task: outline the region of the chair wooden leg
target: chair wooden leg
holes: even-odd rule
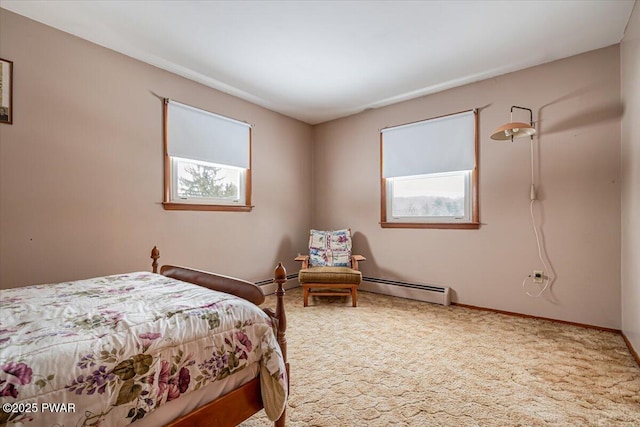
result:
[[[352,286],[351,291],[352,301],[352,305],[353,307],[357,307],[357,288],[356,286]]]
[[[305,286],[303,286],[303,307],[307,307],[308,305],[309,288]]]

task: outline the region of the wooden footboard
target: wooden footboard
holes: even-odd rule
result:
[[[167,427],[227,427],[236,426],[253,415],[264,407],[261,394],[259,377],[254,380],[170,423]],[[210,289],[229,293],[247,300],[259,306],[265,299],[262,289],[253,283],[232,277],[176,266],[166,265],[161,267],[160,273],[168,277],[202,286]],[[289,364],[287,360],[287,351],[286,330],[287,324],[284,303],[285,290],[283,286],[286,281],[286,271],[280,262],[274,271],[274,281],[277,285],[275,311],[269,308],[262,309],[271,317],[277,332],[277,340],[280,346],[285,362],[287,371],[287,379],[289,374]],[[151,253],[153,273],[158,273],[159,250],[155,246]],[[277,427],[284,427],[286,423],[286,408],[280,418],[273,424]]]
[[[185,282],[187,282],[208,288],[214,290],[223,292],[234,295],[247,300],[257,305],[263,304],[265,298],[264,293],[260,287],[250,282],[235,278],[177,266],[165,265],[160,268],[160,274]]]

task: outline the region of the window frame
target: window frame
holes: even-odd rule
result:
[[[174,162],[169,154],[168,145],[169,144],[168,137],[169,105],[170,99],[164,98],[164,119],[164,199],[162,205],[165,210],[213,211],[249,212],[252,210],[251,199],[252,139],[253,128],[249,125],[249,139],[248,143],[249,167],[245,169],[244,178],[244,188],[239,192],[244,193],[244,200],[238,203],[211,203],[214,199],[203,199],[199,201],[193,199],[187,199],[183,202],[178,200],[177,195],[174,198]],[[213,113],[209,113],[225,118],[228,117]],[[230,120],[238,121],[235,118]]]
[[[474,111],[474,167],[470,172],[470,183],[471,187],[469,193],[470,200],[465,202],[471,204],[470,221],[457,221],[453,222],[449,221],[411,220],[404,221],[400,219],[391,219],[391,213],[389,183],[389,179],[384,177],[384,150],[383,152],[384,141],[382,129],[379,133],[380,143],[380,157],[381,219],[380,224],[382,228],[434,229],[480,229],[479,208],[479,135],[478,109],[462,111],[398,125],[393,127],[410,125],[416,123],[437,119],[470,111]]]

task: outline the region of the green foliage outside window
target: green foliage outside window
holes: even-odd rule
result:
[[[225,198],[229,199],[238,197],[238,187],[232,182],[224,182],[226,178],[218,176],[221,169],[217,167],[208,166],[197,164],[190,164],[185,167],[185,175],[179,177],[179,196],[184,197],[221,198]]]

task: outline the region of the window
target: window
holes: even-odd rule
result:
[[[477,164],[477,112],[473,110],[399,126],[386,128],[381,131],[381,226],[385,228],[479,228]]]
[[[171,193],[178,200],[194,203],[219,204],[238,204],[244,199],[244,169],[231,167],[207,162],[190,160],[172,156],[171,160],[172,168],[172,189]]]
[[[165,104],[165,199],[163,204],[165,209],[178,210],[207,210],[250,211],[252,207],[250,201],[251,128],[248,124],[166,99]]]

